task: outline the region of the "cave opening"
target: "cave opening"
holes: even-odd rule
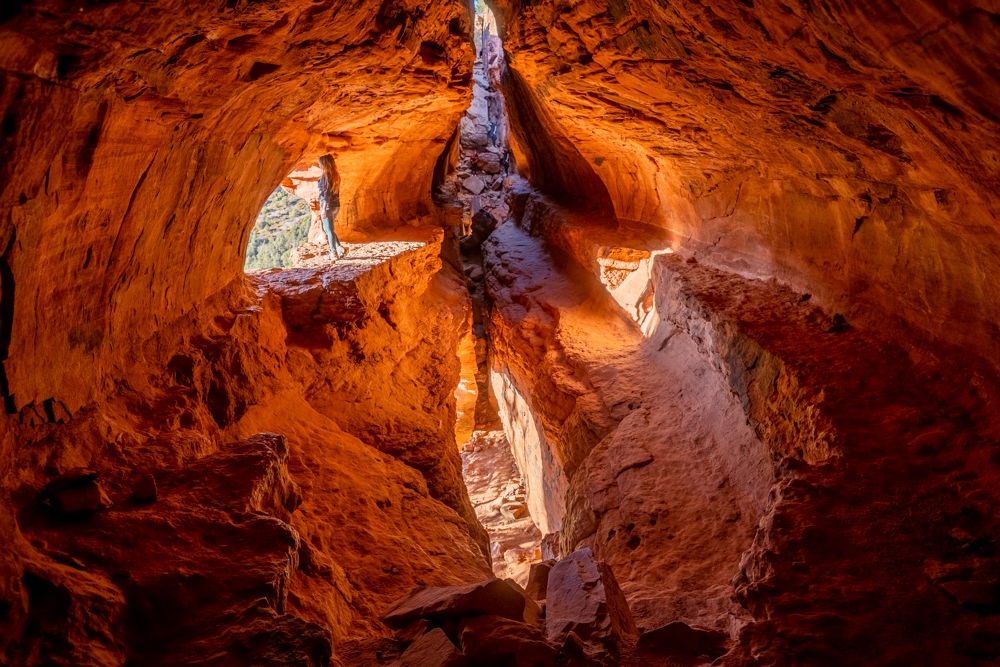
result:
[[[284,188],[280,187],[269,196],[257,217],[249,238],[246,251],[245,270],[253,270],[275,268],[287,268],[292,265],[291,252],[306,242],[312,219],[308,202],[300,197],[290,194]]]
[[[381,235],[375,238],[360,238],[355,242],[341,241],[339,191],[336,195],[336,212],[330,214],[330,228],[336,234],[337,256],[333,257],[331,242],[324,225],[324,213],[327,209],[320,191],[322,168],[318,163],[304,165],[284,178],[278,188],[268,197],[256,219],[248,239],[244,268],[247,273],[289,268],[328,269],[339,275],[354,277],[400,254],[419,249],[425,245],[418,232]]]

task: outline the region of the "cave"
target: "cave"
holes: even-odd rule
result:
[[[224,0],[19,0],[0,7],[0,578],[0,664],[15,666],[578,667],[981,666],[1000,662],[1000,350],[1000,9],[992,2],[811,2],[807,0]],[[323,221],[335,191],[333,227],[346,253],[332,256]]]

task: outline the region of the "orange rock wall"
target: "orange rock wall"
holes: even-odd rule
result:
[[[467,103],[472,56],[469,9],[457,0],[426,7],[414,2],[314,2],[193,4],[175,1],[78,6],[40,0],[9,11],[0,27],[2,162],[0,169],[0,233],[14,287],[4,324],[11,332],[5,371],[15,409],[53,399],[71,413],[101,394],[112,369],[131,365],[136,346],[230,282],[242,269],[246,241],[255,216],[268,195],[292,168],[330,150],[337,155],[344,181],[343,225],[358,230],[397,226],[433,216],[429,189],[434,162]]]
[[[379,618],[385,607],[416,584],[444,585],[477,580],[489,574],[486,542],[462,484],[454,431],[459,339],[472,320],[467,295],[453,271],[440,262],[441,244],[433,239],[422,248],[405,253],[354,278],[305,269],[240,278],[133,350],[137,360],[106,399],[89,404],[65,423],[14,420],[5,433],[2,527],[6,548],[0,558],[0,588],[6,611],[0,654],[15,664],[121,664],[127,659],[156,664],[199,660],[238,641],[253,656],[271,655],[268,664],[323,664],[321,659],[296,661],[295,652],[315,652],[347,638],[385,634]],[[55,476],[81,466],[96,470],[113,507],[86,519],[62,520],[38,502],[39,490]],[[366,400],[384,401],[383,409],[396,411],[375,438],[358,425],[359,413],[372,408]],[[156,477],[159,497],[152,505],[129,500],[134,481],[145,471]],[[275,454],[246,449],[260,432],[280,433],[288,443]],[[416,382],[389,402],[386,394],[407,371]],[[353,384],[351,403],[333,389],[320,393],[318,384]],[[304,327],[295,313],[305,309],[318,317]],[[310,299],[323,293],[327,307],[310,307]]]
[[[840,327],[808,297],[774,280],[753,280],[669,253],[653,255],[648,247],[607,245],[615,235],[539,197],[514,193],[515,219],[499,227],[484,245],[491,313],[491,361],[500,403],[517,394],[502,415],[531,499],[540,482],[563,494],[561,503],[545,496],[546,528],[558,528],[561,553],[588,546],[611,566],[641,631],[676,622],[727,632],[731,640],[719,665],[973,665],[994,663],[1000,654],[1000,627],[993,576],[999,559],[993,546],[1000,509],[996,444],[1000,427],[996,387],[954,361],[917,357],[887,330]],[[628,310],[601,276],[601,258],[651,255],[625,279],[642,281],[633,310]]]
[[[505,91],[515,127],[523,109],[545,108],[526,129],[551,139],[523,145],[533,182],[570,202],[595,199],[591,175],[563,181],[550,172],[566,165],[577,171],[584,162],[603,184],[618,218],[666,228],[675,246],[748,275],[777,276],[858,322],[909,329],[1000,363],[995,344],[999,298],[994,287],[1000,253],[998,231],[1000,160],[1000,81],[994,56],[1000,43],[996,7],[982,2],[756,2],[545,1],[495,0],[511,71]]]

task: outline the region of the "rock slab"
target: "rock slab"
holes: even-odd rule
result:
[[[569,634],[573,633],[586,643],[599,644],[608,650],[617,652],[623,643],[635,637],[638,633],[626,600],[607,564],[597,560],[589,547],[574,552],[553,566],[548,576],[546,607],[546,631],[549,640],[558,643],[564,642]]]
[[[433,587],[418,589],[389,607],[383,615],[383,622],[391,628],[399,629],[421,618],[438,621],[461,618],[466,616],[493,615],[518,621],[524,621],[526,598],[499,578],[471,584],[447,587]]]
[[[541,630],[530,625],[495,616],[482,616],[463,620],[459,630],[459,640],[465,655],[470,662],[478,667],[553,667],[556,661],[557,651],[553,646],[546,642]]]
[[[436,628],[418,638],[405,652],[399,664],[403,667],[468,667],[468,663],[442,629]]]

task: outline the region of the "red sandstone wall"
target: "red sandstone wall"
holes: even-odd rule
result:
[[[982,2],[726,2],[623,0],[569,2],[496,0],[513,79],[524,83],[506,86],[509,105],[529,109],[544,103],[543,129],[562,140],[537,143],[528,159],[534,182],[573,203],[595,196],[588,178],[566,183],[536,171],[585,162],[605,186],[617,217],[668,229],[675,245],[750,275],[775,275],[814,295],[852,320],[880,327],[900,325],[1000,362],[995,344],[999,306],[994,277],[1000,267],[1000,240],[996,221],[1000,208],[1000,79],[995,57],[1000,41],[996,6]]]
[[[355,230],[397,226],[431,216],[430,185],[434,162],[467,103],[472,54],[466,5],[454,0],[427,8],[412,2],[247,3],[127,2],[72,7],[60,2],[30,2],[0,25],[0,116],[3,130],[0,166],[0,235],[15,284],[12,311],[3,315],[12,331],[5,371],[16,408],[54,398],[72,412],[91,400],[111,368],[133,361],[132,349],[162,326],[224,286],[240,273],[249,230],[264,199],[294,166],[331,149],[338,157],[344,179],[343,225]]]

